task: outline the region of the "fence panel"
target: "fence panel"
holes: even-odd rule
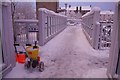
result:
[[[41,46],[48,42],[50,40],[55,36],[66,28],[67,21],[67,17],[56,13],[52,11],[42,8],[39,9],[38,20],[15,20],[14,22],[15,30],[14,34],[15,32],[15,42],[19,44],[34,44],[35,41],[38,41]]]
[[[38,20],[15,20],[14,23],[15,33],[14,31],[15,35],[15,39],[16,37],[15,43],[22,44],[34,44],[35,41],[38,41],[38,24],[37,26]]]
[[[94,49],[109,49],[111,44],[111,35],[112,31],[113,21],[100,21],[100,12],[99,8],[92,8],[94,9],[82,16],[82,20],[83,30],[89,42]]]
[[[99,40],[100,29],[98,28],[100,28],[99,24],[100,10],[99,8],[93,8],[91,11],[82,16],[82,24],[83,30],[86,36],[86,37],[91,45],[94,49],[98,49],[99,47],[98,48]]]
[[[100,22],[100,29],[101,27],[100,31],[101,29],[100,40],[100,49],[109,49],[111,45],[111,35],[113,26],[113,22],[108,22],[104,21],[106,22]]]
[[[42,34],[40,35],[39,36],[39,43],[41,46],[48,42],[50,40],[55,36],[66,28],[67,18],[67,17],[56,13],[52,11],[48,10],[44,8],[40,8],[39,10],[38,17],[39,23],[38,21],[39,28],[38,26],[39,31],[39,34]]]

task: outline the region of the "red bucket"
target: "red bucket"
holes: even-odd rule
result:
[[[25,63],[25,57],[24,53],[20,54],[17,54],[16,57],[16,61],[19,63]]]

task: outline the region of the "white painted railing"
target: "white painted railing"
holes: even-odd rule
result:
[[[38,17],[39,23],[38,21],[39,29],[39,34],[42,34],[40,35],[39,36],[39,44],[42,45],[43,45],[51,39],[60,32],[66,28],[67,22],[67,17],[56,13],[52,11],[48,10],[44,8],[40,8],[39,10]]]
[[[111,36],[113,25],[113,21],[109,22],[105,21],[101,21],[100,24],[100,39],[99,43],[100,45],[100,49],[109,49],[111,45],[111,38],[112,34]]]
[[[86,37],[91,45],[94,49],[99,49],[99,43],[98,45],[99,41],[100,27],[99,19],[100,13],[100,9],[96,7],[97,8],[94,8],[89,12],[82,16],[82,23],[83,27],[82,25],[83,29],[84,33],[85,33]]]
[[[15,32],[14,32],[16,40],[15,39],[15,43],[22,44],[34,44],[35,41],[38,41],[38,24],[37,26],[38,20],[27,20],[21,19],[23,20],[15,20],[14,22],[14,26]]]
[[[41,46],[43,45],[50,40],[59,33],[66,28],[67,22],[67,17],[56,13],[52,11],[42,8],[39,9],[38,20],[15,20],[14,23],[15,34],[16,40],[15,39],[16,43],[21,44],[34,44],[35,41],[38,41]]]
[[[108,21],[110,22],[106,21],[100,21],[100,9],[98,8],[93,8],[91,11],[82,16],[82,20],[83,30],[86,36],[86,37],[91,45],[94,49],[109,49],[111,44],[111,35],[113,23],[113,21]]]

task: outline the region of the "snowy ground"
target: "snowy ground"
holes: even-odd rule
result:
[[[40,48],[40,53],[41,59],[45,64],[45,69],[43,72],[39,72],[39,71],[35,69],[31,71],[25,70],[23,64],[16,64],[16,66],[9,74],[4,77],[9,78],[106,78],[106,70],[108,62],[109,51],[108,50],[102,51],[98,51],[93,49],[88,42],[84,34],[80,25],[76,25],[78,26],[68,26],[64,31],[59,34],[54,38],[50,41],[44,46]]]

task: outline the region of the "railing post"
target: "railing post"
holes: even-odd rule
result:
[[[95,27],[96,33],[95,31],[96,34],[94,38],[95,42],[94,40],[94,48],[96,49],[100,49],[100,42],[101,36],[100,38],[101,34],[100,36],[101,32],[101,28],[100,30],[101,26],[99,22],[97,22]]]
[[[29,28],[28,24],[29,23],[25,24],[26,28],[26,44],[29,44]]]
[[[92,37],[93,41],[92,39],[92,44],[94,49],[98,49],[98,43],[100,31],[100,27],[98,23],[100,20],[100,8],[94,8],[93,11],[94,11],[93,22],[93,28]]]
[[[118,68],[116,67],[120,68],[120,66],[118,67],[119,63],[118,65],[118,59],[120,54],[119,50],[120,46],[120,40],[119,42],[120,38],[120,31],[119,33],[120,27],[120,22],[119,24],[120,18],[120,2],[118,2],[117,4],[116,2],[115,10],[115,14],[113,26],[112,33],[112,39],[111,37],[112,41],[111,39],[111,44],[109,58],[109,62],[107,71],[107,75],[113,77],[114,77],[115,74],[118,74],[119,75],[119,79],[118,80],[120,79],[120,73],[115,73],[120,70],[120,69],[116,69]]]
[[[0,53],[1,54],[2,54],[1,58],[2,56],[4,58],[4,62],[3,60],[2,64],[0,64],[0,68],[2,68],[2,72],[1,70],[0,73],[2,76],[3,77],[10,71],[11,71],[13,67],[14,67],[16,63],[15,56],[16,54],[15,53],[14,44],[13,46],[14,42],[13,29],[12,23],[12,19],[11,15],[12,17],[11,12],[11,3],[10,2],[6,2],[2,3],[0,1],[0,14],[2,14],[2,16],[0,15],[1,20],[0,18],[1,21],[2,19],[2,23],[0,23],[1,26],[2,24],[1,28],[0,37],[2,45],[2,53]]]
[[[39,31],[39,45],[43,46],[41,45],[43,45],[54,37],[58,34],[63,30],[65,29],[63,28],[64,20],[62,19],[67,19],[67,17],[56,13],[52,11],[48,10],[44,8],[40,8],[38,11],[38,23],[39,29],[38,27]],[[47,23],[47,32],[48,34],[46,39],[45,37],[45,26]],[[45,21],[45,20],[47,16],[47,21]]]
[[[42,46],[44,45],[44,40],[45,38],[44,33],[45,21],[45,12],[40,9],[38,11],[38,26],[39,34],[38,32],[39,38],[39,45]]]

